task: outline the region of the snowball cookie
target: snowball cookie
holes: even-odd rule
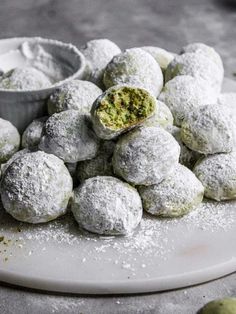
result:
[[[149,126],[160,126],[164,128],[166,128],[173,125],[173,116],[170,110],[166,105],[164,102],[157,100],[156,103],[154,115],[147,119],[142,123],[142,125]]]
[[[235,126],[236,126],[236,93],[231,92],[229,93],[224,93],[220,94],[217,101],[220,105],[224,106],[230,115],[233,121]]]
[[[236,179],[235,181],[236,173],[236,152],[232,152],[224,155],[224,153],[207,156],[199,160],[196,164],[193,170],[195,174],[202,183],[205,188],[205,197],[212,199],[219,201],[224,200],[236,199]]]
[[[95,157],[97,153],[99,143],[98,139],[91,129],[89,123],[87,115],[80,114],[77,110],[68,110],[62,112],[53,114],[50,118],[46,121],[44,129],[44,134],[41,139],[39,146],[39,150],[40,149],[48,153],[51,153],[64,160],[64,162],[73,163],[82,160],[90,159]]]
[[[28,148],[37,147],[41,139],[43,131],[43,128],[45,123],[48,118],[47,116],[41,118],[33,120],[28,126],[25,130],[22,135],[22,143],[21,143],[23,148]]]
[[[79,80],[73,80],[57,88],[53,94],[50,97],[47,104],[48,106],[48,111],[49,115],[63,111],[67,110],[72,109],[78,110],[80,113],[89,114],[93,103],[98,96],[102,94],[102,90],[94,84],[92,82]]]
[[[142,217],[142,205],[140,197],[136,189],[116,178],[109,176],[97,176],[99,177],[90,178],[83,182],[74,192],[74,197],[72,201],[72,211],[76,220],[81,227],[91,232],[107,235],[123,235],[131,233],[136,228],[140,222]]]
[[[236,298],[222,298],[224,299],[215,300],[208,303],[202,308],[200,310],[198,313],[199,314],[235,314],[236,312]]]
[[[20,144],[20,136],[18,131],[14,125],[9,121],[0,118],[0,163],[4,163],[5,162],[17,151],[18,151]]]
[[[228,92],[230,93],[224,93],[220,94],[217,101],[218,103],[219,104],[223,106],[229,107],[236,116],[236,93],[232,92]]]
[[[78,162],[77,169],[77,176],[80,181],[83,181],[91,177],[100,176],[108,176],[113,175],[113,173],[112,158],[115,145],[115,142],[111,141],[105,141],[101,143],[96,157],[90,160],[89,160]]]
[[[233,123],[228,113],[223,110],[221,106],[217,105],[208,105],[202,107],[196,108],[190,112],[183,122],[181,126],[181,138],[184,143],[191,149],[198,152],[205,154],[213,154],[223,152],[227,153],[233,150],[234,144],[234,138]]]
[[[33,152],[30,149],[26,148],[23,149],[18,151],[5,163],[1,164],[1,166],[0,166],[2,174],[4,173],[10,164],[18,158],[28,153]]]
[[[32,67],[28,67],[24,68],[16,68],[11,70],[6,73],[3,74],[0,78],[0,89],[15,90],[35,90],[50,87],[51,83],[48,77],[42,72]]]
[[[170,126],[172,127],[167,127],[166,130],[171,133],[178,143],[179,143],[180,147],[180,152],[179,163],[189,168],[191,170],[197,161],[202,155],[199,153],[191,150],[183,143],[181,139],[181,135],[180,128],[179,128],[175,126]]]
[[[135,86],[143,88],[147,90],[155,96],[158,96],[163,86],[163,75],[160,66],[150,54],[142,49],[138,48],[133,48],[125,51],[114,57],[105,69],[103,81],[107,89],[108,88],[115,85],[124,84]]]
[[[169,63],[174,59],[174,55],[173,54],[169,52],[164,49],[157,47],[149,46],[140,47],[140,48],[151,54],[156,61],[159,65],[164,73]]]
[[[175,169],[174,172],[164,179],[161,183],[149,186],[140,186],[139,191],[142,201],[144,209],[149,213],[156,216],[169,217],[177,217],[182,216],[187,213],[196,208],[201,202],[203,198],[204,192],[204,188],[200,181],[196,177],[189,169],[182,165],[178,164]]]
[[[200,53],[184,53],[184,54],[176,56],[173,60],[168,66],[165,73],[165,80],[166,82],[172,79],[173,77],[181,75],[188,75],[205,80],[207,85],[211,86],[217,95],[220,93],[223,80],[224,76],[224,73],[220,67],[211,59]]]
[[[213,61],[220,67],[221,71],[225,72],[224,71],[223,64],[222,60],[220,56],[216,51],[215,49],[205,44],[201,43],[192,43],[183,47],[181,51],[181,54],[186,53],[198,53],[202,54]]]
[[[38,151],[39,152],[29,153],[18,158],[9,165],[4,174],[1,183],[1,197],[3,205],[7,212],[17,220],[36,224],[52,220],[64,214],[67,209],[68,202],[72,195],[72,179],[62,160],[53,155]]]
[[[140,127],[122,136],[117,143],[113,155],[113,169],[116,174],[126,180],[126,181],[136,185],[150,185],[159,183],[172,172],[178,163],[180,152],[180,146],[171,134],[170,134],[162,128],[156,127]]]
[[[153,115],[156,109],[156,99],[147,91],[143,89],[135,87],[123,85],[124,86],[116,86],[112,87],[103,93],[94,103],[91,110],[91,118],[93,123],[93,127],[96,133],[100,138],[109,140],[142,123],[144,120]]]
[[[85,46],[81,47],[80,51],[83,53],[87,61],[87,79],[102,88],[104,87],[103,82],[103,76],[104,70],[107,65],[115,55],[121,53],[120,48],[113,42],[107,39],[96,39],[87,42]]]
[[[194,78],[188,75],[183,75],[181,76],[177,76],[171,80],[167,82],[162,91],[159,98],[168,106],[173,115],[174,119],[174,125],[180,126],[183,120],[188,114],[192,110],[197,107],[211,103],[216,103],[217,99],[216,93],[212,91],[209,85],[208,86],[204,80]]]

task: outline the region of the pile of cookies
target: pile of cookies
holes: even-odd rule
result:
[[[235,94],[221,94],[224,72],[222,60],[219,55],[213,48],[201,43],[189,44],[177,55],[157,47],[144,47],[128,49],[122,52],[116,44],[106,39],[99,39],[88,42],[81,50],[87,61],[85,80],[75,80],[58,87],[47,101],[48,115],[33,121],[26,129],[21,138],[16,128],[10,122],[0,119],[0,158],[2,175],[0,192],[3,205],[6,211],[16,219],[23,222],[38,223],[46,222],[65,214],[70,207],[75,218],[82,228],[95,233],[107,235],[122,235],[131,233],[141,221],[143,210],[157,217],[179,217],[193,210],[201,203],[204,196],[218,201],[236,198],[236,153],[235,147],[236,99]],[[6,81],[6,77],[0,81],[1,85]],[[24,82],[17,86],[25,86]]]

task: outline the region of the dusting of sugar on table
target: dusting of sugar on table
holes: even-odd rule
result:
[[[70,212],[67,215],[47,224],[33,225],[26,224],[15,221],[9,216],[2,211],[1,213],[0,234],[5,239],[12,239],[7,245],[3,245],[7,242],[0,242],[0,252],[2,247],[5,249],[4,258],[13,258],[11,250],[12,246],[17,246],[18,249],[24,251],[26,255],[30,256],[36,253],[33,249],[27,250],[27,246],[29,241],[38,245],[42,254],[47,254],[48,247],[47,243],[60,247],[66,247],[68,252],[74,247],[82,248],[78,259],[81,264],[85,265],[90,262],[103,261],[107,263],[111,263],[124,271],[132,278],[136,276],[138,271],[142,269],[146,273],[145,277],[150,277],[148,270],[148,265],[142,256],[155,258],[158,254],[158,258],[164,261],[169,259],[171,255],[175,250],[176,240],[169,236],[170,232],[178,228],[178,237],[181,239],[188,231],[189,235],[195,229],[201,230],[208,233],[213,233],[219,230],[226,232],[235,226],[236,218],[236,214],[234,209],[236,202],[218,202],[204,201],[204,203],[194,211],[187,215],[181,218],[171,219],[158,219],[149,215],[144,214],[144,218],[135,232],[131,235],[123,237],[105,236],[98,236],[88,232],[79,229]],[[111,249],[114,253],[115,257],[106,255]],[[70,254],[70,258],[77,258],[73,250]]]

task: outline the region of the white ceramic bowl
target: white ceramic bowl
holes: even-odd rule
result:
[[[70,80],[75,79],[83,79],[85,74],[86,64],[85,58],[81,52],[76,47],[71,44],[66,44],[55,40],[45,39],[37,37],[29,38],[25,37],[23,38],[13,38],[0,40],[0,67],[5,71],[18,66],[19,61],[14,53],[24,42],[35,43],[40,45],[47,52],[53,56],[58,63],[63,64],[67,70],[67,72],[64,79],[49,87],[44,89],[27,91],[22,91],[0,90],[0,117],[10,121],[17,127],[20,133],[22,133],[29,123],[34,119],[42,116],[46,114],[46,100],[59,84],[61,85]],[[5,63],[5,55],[12,51],[12,61],[9,57]],[[1,62],[1,56],[3,61]]]

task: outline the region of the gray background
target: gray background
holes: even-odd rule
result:
[[[189,42],[200,41],[214,46],[220,53],[224,61],[227,76],[231,78],[236,70],[236,0],[208,0],[108,0],[0,0],[0,38],[16,36],[40,36],[58,39],[67,42],[71,42],[78,46],[93,38],[108,38],[114,41],[122,48],[144,45],[156,45],[175,52],[179,51],[182,46]],[[175,291],[135,296],[94,297],[56,295],[16,288],[5,285],[0,286],[0,314],[25,313],[45,314],[52,313],[104,313],[130,313],[193,314],[206,302],[219,297],[236,295],[236,275],[232,275],[216,281],[190,288]]]

